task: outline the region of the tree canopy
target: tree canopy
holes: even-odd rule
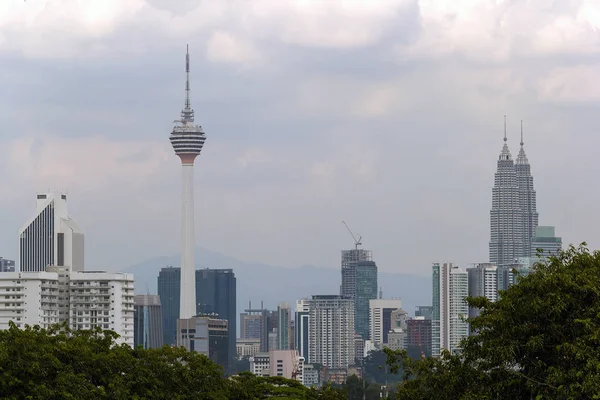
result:
[[[0,399],[77,399],[194,399],[227,400],[232,399],[249,400],[260,399],[339,400],[344,399],[342,391],[326,387],[317,390],[304,387],[300,382],[279,377],[264,378],[245,373],[232,377],[225,377],[221,368],[203,355],[180,348],[165,347],[158,349],[131,348],[126,345],[117,345],[115,341],[118,335],[112,331],[92,330],[71,331],[65,326],[58,326],[48,329],[28,326],[21,330],[12,323],[8,330],[0,331]]]
[[[517,284],[502,292],[498,301],[492,302],[484,298],[468,298],[470,306],[481,308],[481,315],[470,320],[471,330],[477,333],[462,341],[462,352],[456,356],[446,352],[438,359],[411,360],[404,352],[387,351],[388,361],[394,372],[403,366],[403,380],[397,391],[398,398],[422,399],[442,398],[456,399],[600,399],[600,252],[590,252],[583,243],[578,249],[573,246],[542,264],[537,264],[529,276],[519,277]]]

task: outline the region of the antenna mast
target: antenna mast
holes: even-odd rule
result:
[[[355,249],[358,249],[358,246],[362,245],[361,238],[362,240],[362,236],[359,235],[359,237],[357,240],[354,234],[350,229],[345,221],[342,221],[348,231],[352,237],[354,241]]]

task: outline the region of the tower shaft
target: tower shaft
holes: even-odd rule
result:
[[[193,180],[193,169],[194,167],[193,162],[188,164],[182,163],[182,209],[181,232],[182,247],[181,264],[180,316],[181,319],[191,318],[196,315],[196,299],[194,246],[195,240],[194,211]]]

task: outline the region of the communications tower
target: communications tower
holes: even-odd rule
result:
[[[181,112],[181,119],[174,121],[175,125],[170,136],[170,140],[176,155],[180,157],[182,165],[182,211],[181,238],[182,242],[181,269],[180,312],[180,319],[187,319],[196,315],[195,273],[194,250],[195,241],[194,218],[193,175],[194,160],[200,154],[206,137],[201,126],[194,124],[194,112],[191,107],[190,96],[190,90],[189,45],[186,50],[186,84],[185,88],[186,94],[184,108]]]

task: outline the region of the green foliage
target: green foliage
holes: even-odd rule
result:
[[[0,332],[0,399],[55,399],[78,400],[95,399],[197,399],[201,400],[258,399],[341,400],[339,392],[327,387],[320,390],[306,388],[296,381],[278,377],[262,378],[246,373],[230,378],[224,377],[221,368],[203,355],[180,348],[144,349],[115,344],[118,335],[111,331],[94,330],[82,331],[71,331],[64,326],[58,326],[48,330],[37,327],[27,327],[22,330],[12,324],[8,330]]]
[[[600,251],[590,253],[583,243],[579,248],[571,247],[546,263],[536,265],[532,273],[519,279],[518,284],[501,293],[498,301],[493,303],[483,298],[468,298],[469,305],[482,308],[481,315],[471,320],[471,329],[478,333],[463,341],[461,355],[451,355],[446,352],[438,359],[412,360],[403,352],[386,351],[392,372],[397,372],[402,365],[404,371],[403,380],[398,389],[398,398],[423,399],[439,398],[458,399],[600,399]]]

